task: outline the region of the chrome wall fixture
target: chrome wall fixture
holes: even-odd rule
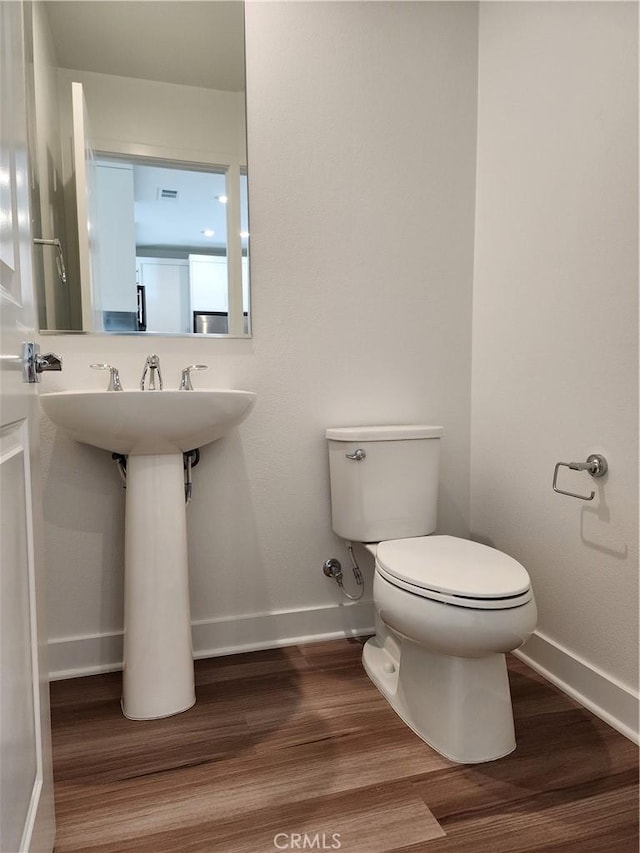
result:
[[[23,374],[23,381],[27,383],[36,383],[40,382],[40,373],[47,371],[62,371],[62,358],[54,353],[40,354],[40,345],[34,342],[24,342],[22,352]]]
[[[342,570],[340,562],[336,558],[331,558],[325,561],[323,565],[323,571],[326,576],[335,580],[345,597],[353,601],[359,600],[364,595],[364,580],[360,569],[355,558],[353,551],[352,543],[344,542],[347,548],[351,559],[353,573],[357,584],[360,589],[359,593],[355,595],[350,594],[344,587]]]
[[[59,238],[48,239],[40,238],[33,238],[33,244],[43,246],[56,248],[56,265],[58,274],[61,284],[66,285],[67,281],[67,277],[62,246],[61,242]]]
[[[595,491],[591,491],[590,495],[583,495],[563,490],[557,487],[558,472],[560,467],[566,467],[572,470],[579,471],[585,471],[595,478],[603,477],[608,472],[608,464],[606,458],[600,454],[590,454],[584,463],[572,462],[558,462],[555,466],[553,480],[553,490],[557,493],[588,501],[593,500],[595,496]]]

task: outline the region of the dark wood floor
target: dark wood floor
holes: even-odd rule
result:
[[[434,752],[401,723],[362,671],[360,642],[345,640],[197,661],[197,704],[187,712],[162,721],[129,722],[119,713],[120,673],[53,683],[51,687],[58,833],[56,853],[274,853],[279,849],[337,849],[350,853],[522,853],[526,851],[562,851],[566,853],[638,853],[638,752],[635,746],[513,658],[509,661],[518,747],[511,756],[485,765],[454,765]]]

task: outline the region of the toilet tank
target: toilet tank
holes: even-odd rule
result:
[[[328,428],[325,434],[328,440],[333,531],[347,541],[374,542],[431,534],[436,528],[440,438],[445,431],[439,426],[411,425]],[[358,451],[365,451],[361,459],[348,458],[362,456]]]

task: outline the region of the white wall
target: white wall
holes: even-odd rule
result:
[[[623,729],[637,729],[638,625],[638,350],[638,47],[637,3],[482,3],[480,19],[476,246],[474,286],[471,533],[518,558],[530,571],[539,607],[538,633],[523,651],[537,665]],[[601,482],[562,469],[560,486],[573,491],[598,492],[592,504],[555,494],[550,486],[556,461],[584,461],[591,452],[602,452],[610,463],[610,475]]]
[[[71,132],[71,81],[82,82],[89,114],[93,146],[100,151],[172,159],[181,158],[194,162],[220,164],[245,163],[245,102],[243,94],[111,75],[60,68],[57,75],[63,137]]]
[[[247,36],[253,340],[86,336],[46,336],[41,343],[65,358],[63,373],[43,375],[42,389],[103,387],[105,377],[88,369],[89,362],[107,361],[120,367],[125,388],[136,387],[147,353],[160,353],[166,385],[178,384],[181,367],[194,362],[210,364],[210,370],[193,377],[199,387],[239,387],[258,391],[258,402],[248,421],[230,436],[204,449],[194,476],[194,500],[188,511],[195,651],[212,652],[367,627],[373,623],[371,604],[344,607],[337,588],[322,575],[321,562],[334,555],[347,562],[346,550],[331,532],[325,426],[409,421],[445,424],[439,530],[468,535],[471,323],[477,76],[477,9],[474,3],[248,3]],[[52,668],[57,671],[89,669],[118,662],[122,611],[123,493],[109,454],[73,443],[46,421],[43,425],[46,539],[50,584],[49,616]],[[371,566],[365,570],[370,598]]]

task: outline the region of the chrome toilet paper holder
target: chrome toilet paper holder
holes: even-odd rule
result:
[[[558,462],[555,466],[553,480],[553,490],[557,493],[588,501],[593,500],[595,496],[595,491],[591,491],[590,495],[583,495],[563,490],[557,487],[558,470],[562,467],[566,467],[572,470],[581,471],[587,471],[592,477],[597,478],[603,477],[608,472],[608,464],[606,458],[600,454],[592,454],[587,457],[586,461],[582,463],[574,462]]]

